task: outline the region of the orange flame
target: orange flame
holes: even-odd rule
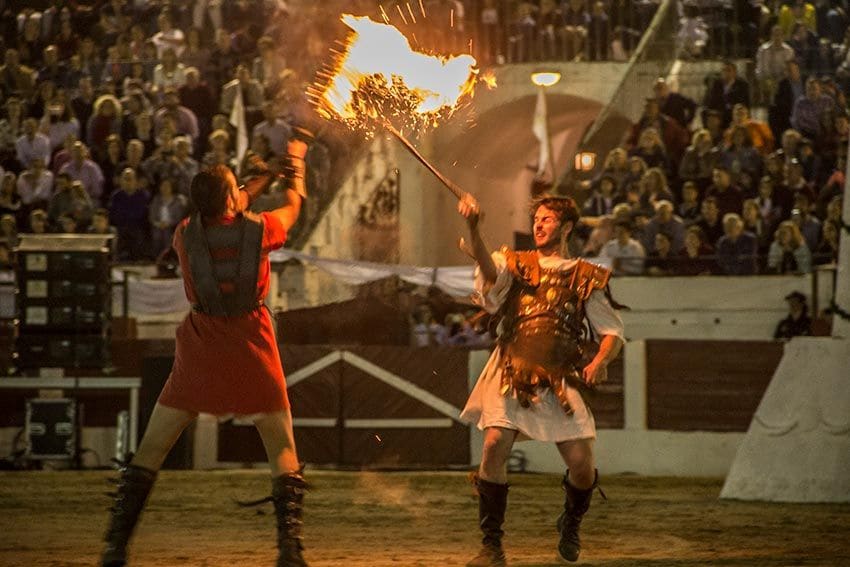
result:
[[[319,112],[326,118],[336,118],[352,127],[370,129],[375,119],[399,120],[405,125],[421,126],[434,125],[442,118],[450,116],[465,99],[472,96],[478,73],[475,59],[471,55],[435,56],[415,51],[406,37],[394,26],[375,22],[369,18],[344,14],[341,19],[352,31],[332,70],[324,75],[326,83],[317,85],[309,92]]]

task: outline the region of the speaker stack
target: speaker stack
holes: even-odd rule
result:
[[[112,301],[110,281],[110,235],[24,235],[16,250],[17,260],[17,282],[16,313],[17,317],[16,366],[24,372],[46,367],[81,368],[104,368],[110,366],[110,328]]]

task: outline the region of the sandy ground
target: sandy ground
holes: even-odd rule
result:
[[[720,479],[667,479],[623,476],[602,478],[608,501],[603,503],[597,494],[583,527],[584,543],[581,564],[611,566],[752,566],[850,566],[850,505],[792,505],[719,501]],[[306,555],[312,566],[397,567],[462,565],[478,550],[477,507],[463,473],[314,472],[307,477],[314,487],[307,500],[305,535]],[[271,504],[255,509],[237,509],[233,500],[261,497],[269,493],[266,473],[259,471],[178,472],[164,471],[141,521],[131,556],[134,566],[273,566],[275,558]],[[95,566],[107,517],[107,471],[85,472],[29,472],[0,474],[0,566]],[[514,475],[510,494],[505,544],[511,567],[534,567],[558,565],[554,524],[562,499],[558,478],[547,475]]]

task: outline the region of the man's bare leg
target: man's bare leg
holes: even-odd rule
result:
[[[266,450],[272,473],[272,499],[277,520],[279,556],[278,567],[306,567],[307,563],[302,556],[302,533],[303,501],[306,485],[301,474],[295,445],[291,412],[287,409],[282,411],[266,414],[257,419],[255,423]]]
[[[507,462],[517,435],[517,431],[498,427],[489,427],[484,430],[484,440],[481,463],[479,469],[479,477],[489,482],[503,484],[507,484]]]
[[[589,508],[593,491],[596,486],[596,470],[594,466],[593,447],[593,439],[582,439],[558,443],[558,449],[568,469],[568,474],[564,476],[563,484],[565,495],[564,510],[558,520],[558,529],[560,533],[560,539],[558,549],[561,556],[568,561],[575,561],[579,558],[580,548],[579,528],[583,517]]]

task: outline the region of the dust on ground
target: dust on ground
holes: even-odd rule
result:
[[[605,502],[597,494],[582,527],[583,549],[579,564],[611,567],[634,566],[850,566],[850,505],[774,504],[718,500],[721,479],[650,478],[625,475],[601,479],[609,501]],[[412,473],[307,471],[312,488],[306,499],[305,530],[306,555],[312,567],[446,567],[463,565],[478,551],[477,506],[464,472]],[[238,508],[234,501],[263,497],[270,489],[267,472],[253,471],[163,471],[143,516],[131,550],[131,566],[195,567],[272,566],[276,561],[274,519],[270,503],[255,509]],[[0,473],[0,566],[95,566],[107,520],[109,471]],[[537,567],[562,565],[556,554],[557,535],[554,526],[564,498],[556,475],[512,475],[504,542],[511,567]]]

